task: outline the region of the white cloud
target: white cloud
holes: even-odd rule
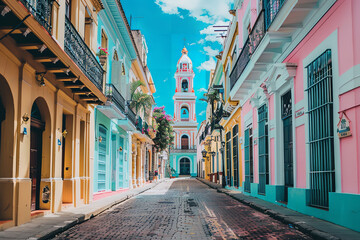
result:
[[[183,10],[188,11],[190,16],[195,18],[196,20],[201,21],[205,23],[212,24],[219,20],[228,19],[232,16],[228,13],[230,2],[231,4],[232,0],[155,0],[155,4],[159,5],[163,12],[169,14],[175,14],[181,16],[179,9]]]
[[[219,51],[217,50],[215,50],[208,46],[207,46],[203,48],[206,53],[206,55],[213,57],[219,54]]]
[[[169,81],[168,80],[168,78],[166,78],[162,81],[165,82]]]
[[[207,112],[204,110],[200,112],[199,115],[200,116],[202,116]]]
[[[198,67],[196,68],[200,70],[200,71],[202,70],[209,71],[214,70],[216,66],[216,62],[215,61],[212,56],[211,58],[210,56],[210,59],[209,60],[204,62]]]
[[[205,43],[205,40],[203,39],[201,39],[196,43],[201,44]]]
[[[201,88],[197,91],[200,92],[207,92],[207,89],[203,88]]]

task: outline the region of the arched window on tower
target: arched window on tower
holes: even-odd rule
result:
[[[182,85],[181,83],[182,87],[181,85],[182,89],[182,92],[188,92],[188,82],[185,78],[183,81],[182,79]]]
[[[181,121],[189,121],[189,111],[187,107],[186,106],[182,106],[184,107],[181,107]]]
[[[187,135],[183,135],[181,138],[181,149],[189,149],[189,137]]]

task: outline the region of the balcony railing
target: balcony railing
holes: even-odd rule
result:
[[[28,9],[32,14],[37,21],[51,34],[52,25],[51,27],[52,10],[53,0],[21,0],[21,1]]]
[[[115,103],[116,106],[124,113],[125,113],[125,100],[123,97],[113,84],[106,84],[106,94],[108,98],[111,102]]]
[[[130,107],[129,104],[127,107],[126,114],[131,123],[133,123],[134,127],[135,126],[137,125],[136,116],[136,115]]]
[[[92,52],[86,44],[75,28],[67,17],[65,17],[65,51],[73,60],[84,73],[95,85],[102,92],[103,75],[104,71]]]
[[[142,132],[143,122],[142,118],[140,117],[139,116],[136,122],[136,126],[137,130]]]
[[[149,127],[148,123],[145,121],[144,126],[144,130],[146,135],[150,136],[148,131],[150,130]]]
[[[230,88],[232,89],[235,84],[243,72],[251,58],[252,54],[253,54],[263,38],[265,34],[264,13],[264,11],[261,11],[247,40],[246,41],[242,50],[230,75]]]
[[[264,0],[264,4],[265,16],[265,26],[266,30],[268,29],[275,18],[277,14],[283,5],[286,0]]]

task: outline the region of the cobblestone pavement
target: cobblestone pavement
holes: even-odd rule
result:
[[[285,224],[277,221],[268,216],[238,202],[227,195],[219,193],[196,180],[184,178],[161,183],[154,188],[123,203],[84,223],[77,225],[56,237],[56,239],[198,239],[295,239],[310,239],[309,237]]]

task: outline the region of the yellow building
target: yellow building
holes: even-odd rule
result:
[[[0,107],[0,188],[5,194],[0,194],[0,229],[29,222],[31,218],[46,211],[58,212],[66,205],[76,206],[90,202],[90,175],[94,151],[91,143],[94,138],[93,104],[105,102],[106,98],[103,94],[103,69],[96,59],[97,14],[102,8],[101,2],[96,0],[22,1],[2,0],[0,4],[1,13],[0,18]]]
[[[153,179],[155,166],[155,155],[154,142],[151,140],[155,137],[153,134],[153,125],[155,121],[152,116],[152,107],[146,107],[146,109],[141,108],[137,111],[134,109],[136,116],[136,130],[132,132],[132,152],[131,171],[132,187],[138,187]],[[132,34],[137,51],[137,59],[132,62],[130,73],[130,83],[139,80],[144,84],[136,91],[152,96],[152,104],[154,104],[153,94],[156,92],[155,86],[150,72],[147,66],[147,53],[148,51],[145,39],[139,30],[133,30]]]
[[[231,74],[240,50],[238,44],[238,23],[236,20],[236,14],[232,11],[229,12],[233,14],[233,18],[228,28],[227,35],[225,39],[224,47],[221,58],[221,62],[223,67],[224,77],[224,109],[227,113],[227,117],[223,117],[220,122],[224,129],[225,155],[225,165],[226,185],[229,187],[241,188],[243,180],[242,165],[243,166],[241,144],[241,108],[237,101],[233,101],[229,95],[231,88],[230,74]]]

